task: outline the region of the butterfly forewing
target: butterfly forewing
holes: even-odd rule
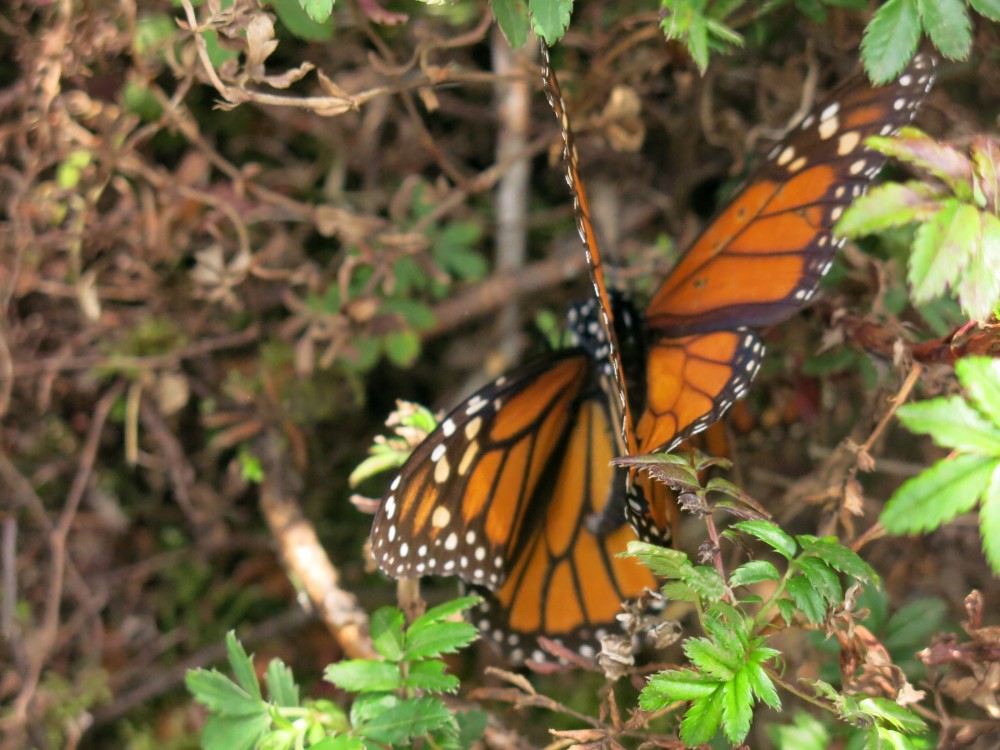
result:
[[[847,206],[860,195],[886,159],[863,144],[870,135],[890,135],[909,122],[932,84],[934,62],[930,56],[918,55],[896,82],[874,90],[859,76],[836,90],[781,141],[736,196],[687,251],[651,299],[645,314],[651,328],[663,335],[676,336],[742,326],[757,327],[774,324],[790,317],[813,295],[839,244],[831,230]]]

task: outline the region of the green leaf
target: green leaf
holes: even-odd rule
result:
[[[474,641],[479,636],[476,628],[468,623],[462,622],[438,622],[421,629],[415,633],[411,631],[407,632],[405,643],[405,658],[412,660],[436,656],[448,653],[453,653]]]
[[[414,620],[409,627],[408,632],[411,636],[434,623],[441,622],[454,615],[473,608],[482,602],[482,597],[472,595],[447,601],[428,610],[422,615]]]
[[[295,36],[308,42],[321,42],[328,41],[333,38],[334,32],[333,22],[329,12],[323,21],[319,21],[312,18],[307,14],[300,0],[268,0],[274,8],[281,23]],[[326,0],[330,5],[332,11],[332,0]]]
[[[491,7],[494,15],[504,36],[512,48],[521,48],[527,40],[530,27],[527,6],[525,0],[491,0]]]
[[[696,746],[709,742],[717,732],[721,722],[724,708],[723,691],[720,685],[711,695],[694,701],[681,722],[680,737],[688,746]]]
[[[978,241],[974,243],[972,257],[956,289],[962,308],[969,318],[985,325],[991,320],[994,309],[1000,301],[1000,273],[996,273],[1000,265],[1000,218],[990,213],[978,213],[981,220],[981,232]]]
[[[733,744],[741,743],[749,732],[752,716],[753,702],[751,689],[744,670],[739,670],[732,681],[723,688],[723,718],[722,725],[725,736]]]
[[[230,716],[243,716],[254,715],[266,710],[266,705],[261,698],[252,696],[225,675],[215,670],[196,669],[186,672],[185,685],[197,701],[208,708],[214,713]]]
[[[786,590],[799,611],[803,613],[810,622],[817,624],[823,621],[827,607],[823,597],[811,585],[805,575],[796,575],[789,579],[786,585]]]
[[[401,673],[398,664],[370,659],[354,659],[342,661],[328,665],[324,671],[325,680],[345,690],[356,692],[385,692],[395,690],[403,686]]]
[[[888,183],[876,187],[857,199],[843,215],[834,228],[835,235],[854,238],[925,220],[939,210],[941,205],[938,199],[941,195],[941,190],[926,183],[915,181],[904,183]]]
[[[560,39],[568,26],[573,6],[573,0],[528,0],[528,7],[534,31],[546,44],[550,46]]]
[[[716,602],[722,599],[726,593],[725,581],[714,568],[703,566],[694,566],[684,577],[684,581],[707,602]]]
[[[358,728],[389,710],[393,709],[401,703],[402,699],[392,693],[360,693],[350,707],[350,722],[351,726]]]
[[[985,458],[972,455],[960,455],[952,459],[940,461],[930,468],[905,482],[888,502],[881,516],[881,520],[887,531],[893,534],[917,533],[922,531],[935,529],[955,516],[971,509],[986,489],[997,463],[996,459]]]
[[[739,668],[743,657],[743,653],[726,652],[716,643],[706,638],[690,638],[683,643],[684,652],[700,672],[706,673],[718,681],[728,681],[732,679]]]
[[[921,28],[920,17],[917,0],[889,0],[877,10],[865,30],[862,42],[862,56],[865,68],[872,81],[877,84],[885,84],[893,79],[901,72],[916,50]]]
[[[404,681],[406,686],[410,688],[440,693],[447,693],[456,692],[460,685],[459,679],[454,675],[446,674],[446,666],[443,662],[435,660],[412,663]]]
[[[1000,464],[994,471],[980,511],[981,534],[983,542],[983,548],[989,563],[996,575],[1000,575]]]
[[[452,719],[451,711],[438,699],[430,696],[402,701],[379,713],[357,729],[368,739],[378,742],[390,744],[400,744],[414,738],[424,736],[429,732],[442,726]]]
[[[265,710],[251,716],[211,716],[207,721],[202,731],[202,747],[206,750],[252,750],[271,728],[271,722],[269,714]]]
[[[475,710],[471,710],[455,714],[459,727],[459,747],[464,748],[472,748],[474,743],[481,739],[488,724],[489,716],[485,711]]]
[[[703,15],[697,14],[692,19],[688,29],[687,44],[692,57],[701,73],[704,74],[707,68],[709,57],[709,50],[708,27],[707,21]]]
[[[838,575],[822,560],[816,557],[804,557],[797,560],[796,564],[803,573],[811,586],[830,605],[839,603],[843,596],[843,592]]]
[[[982,135],[974,138],[970,150],[973,166],[973,176],[975,200],[979,206],[994,215],[1000,214],[1000,140]],[[1000,0],[997,1],[1000,8]]]
[[[280,707],[299,707],[299,689],[295,682],[291,669],[280,659],[274,658],[269,662],[265,678],[269,699]]]
[[[780,579],[780,574],[776,567],[771,563],[767,561],[758,560],[748,562],[736,569],[730,576],[729,585],[732,587],[749,585],[763,581],[771,581]]]
[[[791,559],[795,555],[797,547],[793,539],[775,524],[767,521],[757,520],[736,523],[731,528],[741,531],[757,538],[769,546],[787,559]]]
[[[651,712],[658,711],[675,701],[690,701],[713,695],[719,682],[692,670],[683,670],[667,670],[653,675],[640,694],[639,699],[640,706],[643,710]]]
[[[995,22],[1000,22],[1000,0],[969,0],[969,4],[980,14]]]
[[[773,682],[761,665],[757,663],[752,663],[745,668],[748,681],[754,695],[770,707],[776,710],[781,710],[781,701]]]
[[[793,622],[796,610],[794,602],[787,599],[780,599],[777,603],[778,609],[786,624],[790,624]]]
[[[657,576],[673,579],[681,579],[687,576],[694,567],[691,563],[686,554],[680,551],[645,542],[633,541],[628,544],[626,553],[621,553],[620,557],[632,557],[638,559]]]
[[[966,59],[971,46],[971,30],[970,19],[962,0],[919,0],[920,11],[924,28],[939,51],[946,57],[952,59]]]
[[[227,656],[232,670],[237,682],[249,696],[258,700],[262,698],[260,687],[253,665],[252,660],[247,654],[242,645],[237,639],[233,630],[226,633],[226,644]]]
[[[896,728],[911,734],[921,733],[927,729],[926,723],[914,712],[888,699],[880,697],[868,697],[860,699],[858,705],[859,709],[875,718],[892,725]]]
[[[309,745],[309,750],[363,750],[364,746],[364,741],[360,738],[342,734],[334,736],[328,736],[313,744]]]
[[[879,578],[872,567],[853,551],[838,542],[835,537],[817,538],[811,535],[800,535],[795,538],[804,551],[817,556],[833,568],[862,582],[872,581],[878,584]]]
[[[912,289],[913,300],[918,303],[928,301],[943,294],[948,286],[956,283],[968,262],[981,230],[980,214],[973,206],[949,199],[932,218],[918,227],[914,241],[914,249],[909,262],[908,280]]]
[[[373,614],[370,623],[370,632],[375,650],[385,658],[391,661],[397,661],[402,659],[403,655],[404,642],[403,629],[405,622],[404,614],[398,609],[394,607],[382,607]]]
[[[971,185],[973,174],[973,164],[965,154],[948,144],[940,142],[923,132],[913,127],[905,127],[895,137],[873,136],[866,140],[866,144],[886,155],[928,172],[941,180],[962,200],[971,201],[973,196]]]
[[[385,352],[392,363],[402,368],[408,368],[414,363],[420,354],[421,346],[419,336],[411,331],[397,331],[387,334],[384,339]]]
[[[942,599],[923,598],[908,603],[893,614],[886,625],[886,633],[882,643],[891,653],[914,652],[926,645],[933,634],[943,626],[948,607]]]
[[[984,456],[1000,456],[1000,429],[974,409],[961,397],[956,395],[949,398],[940,398],[903,405],[898,411],[899,420],[912,432],[930,435],[935,443],[943,447]]]
[[[794,717],[792,725],[778,725],[773,728],[773,737],[779,750],[826,750],[830,745],[830,736],[825,726],[819,720],[804,712],[799,711]]]
[[[312,21],[321,24],[327,21],[332,14],[334,0],[299,0],[300,5]]]

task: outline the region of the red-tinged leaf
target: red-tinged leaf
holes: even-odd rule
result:
[[[978,213],[981,221],[981,231],[979,241],[974,247],[971,259],[956,289],[962,309],[970,319],[984,324],[990,321],[994,310],[1000,301],[1000,220],[993,213]]]
[[[910,223],[925,221],[942,207],[939,198],[944,197],[941,189],[920,181],[911,181],[906,183],[888,183],[872,189],[865,195],[857,199],[845,213],[834,228],[835,235],[853,238],[880,232],[890,228],[903,226]]]
[[[981,222],[979,213],[973,206],[950,199],[933,218],[920,226],[917,231],[909,266],[909,279],[915,303],[926,302],[943,294],[948,286],[956,283],[967,265],[980,233]]]
[[[949,145],[937,141],[915,128],[904,128],[896,137],[873,136],[866,140],[867,144],[884,154],[924,170],[944,181],[959,197],[967,200],[971,198],[972,163],[964,154]]]
[[[990,136],[980,135],[974,139],[970,149],[972,159],[974,175],[973,179],[977,202],[984,208],[994,214],[1000,213],[1000,141]],[[1000,0],[997,1],[1000,6]]]
[[[889,0],[878,9],[866,28],[862,42],[862,55],[865,68],[869,76],[875,84],[886,84],[897,76],[901,72],[916,50],[921,28],[919,11],[916,0]]]
[[[986,556],[995,574],[1000,575],[1000,464],[995,469],[991,478],[990,485],[986,492],[980,514],[981,535]]]
[[[881,516],[881,520],[887,531],[894,534],[910,534],[935,529],[957,515],[970,510],[984,493],[998,464],[996,459],[971,455],[960,455],[953,459],[941,461],[903,484],[888,502]]]
[[[981,412],[992,420],[993,424],[1000,428],[1000,360],[986,357],[970,357],[960,360],[956,365],[956,370],[959,380],[973,402],[977,405]]]

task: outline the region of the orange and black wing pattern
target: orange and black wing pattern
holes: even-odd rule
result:
[[[634,537],[621,516],[616,528],[595,535],[583,521],[603,509],[625,485],[622,471],[616,487],[611,459],[616,455],[616,443],[605,391],[599,385],[602,368],[586,350],[576,349],[551,355],[491,383],[453,410],[413,453],[391,483],[376,515],[371,535],[373,556],[382,571],[396,578],[452,574],[482,590],[487,598],[478,619],[482,629],[516,661],[532,656],[542,659],[535,640],[541,634],[589,654],[596,648],[596,638],[615,627],[622,602],[656,586],[652,575],[635,560],[616,557]],[[585,330],[590,322],[581,319],[577,324]]]

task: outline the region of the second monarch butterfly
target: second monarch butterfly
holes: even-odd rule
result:
[[[872,89],[860,75],[843,83],[822,101],[770,151],[767,158],[681,257],[652,296],[644,314],[648,354],[641,417],[633,423],[626,379],[616,378],[621,449],[628,454],[668,451],[716,421],[747,388],[759,368],[764,346],[752,329],[788,319],[812,297],[843,241],[834,239],[833,226],[850,203],[861,194],[886,159],[864,145],[869,135],[891,135],[910,122],[933,83],[934,58],[919,53],[892,84]],[[613,312],[608,304],[602,267],[565,103],[543,44],[543,77],[550,104],[562,125],[568,183],[574,196],[579,234],[585,246],[595,294],[600,299],[613,357],[615,346]],[[670,540],[668,511],[661,503],[629,490],[626,515],[639,536],[662,544]]]
[[[656,584],[650,573],[633,560],[614,557],[630,540],[626,517],[642,537],[662,542],[670,537],[668,496],[658,484],[630,494],[627,473],[607,465],[617,455],[669,449],[709,425],[743,394],[756,372],[764,349],[750,326],[770,325],[789,316],[810,298],[836,250],[830,227],[883,162],[862,145],[867,135],[892,132],[909,121],[931,82],[932,60],[920,55],[894,84],[877,90],[851,81],[825,101],[780,143],[727,208],[708,227],[655,292],[642,320],[626,305],[616,305],[606,289],[565,106],[543,46],[545,83],[551,104],[561,122],[566,145],[567,176],[578,206],[578,227],[588,254],[595,297],[571,314],[570,325],[579,346],[549,356],[494,381],[457,406],[415,450],[388,487],[372,528],[372,553],[379,567],[390,576],[457,575],[486,593],[478,625],[515,658],[542,658],[533,641],[543,634],[590,654],[601,631],[613,627],[620,602]],[[584,520],[599,513],[600,531]]]

